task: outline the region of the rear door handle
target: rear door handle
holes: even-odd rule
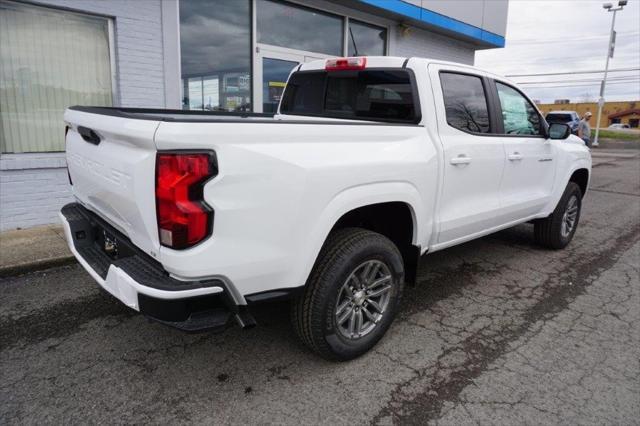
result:
[[[517,152],[514,153],[507,156],[510,161],[518,161],[523,159],[523,156]]]
[[[462,154],[457,157],[451,158],[450,160],[450,164],[455,165],[461,165],[468,164],[471,162],[471,158],[463,154]]]

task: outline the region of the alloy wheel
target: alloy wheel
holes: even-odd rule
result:
[[[389,305],[393,283],[393,278],[389,268],[386,264],[378,260],[369,260],[356,267],[348,277],[340,290],[335,307],[335,319],[338,330],[342,336],[348,339],[358,339],[373,331],[385,314]]]
[[[563,215],[561,229],[561,234],[563,238],[567,238],[573,230],[576,224],[579,207],[578,203],[578,199],[576,195],[572,195],[568,201],[567,206]]]

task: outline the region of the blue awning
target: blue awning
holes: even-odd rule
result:
[[[504,37],[475,26],[412,4],[406,2],[401,0],[359,0],[363,3],[399,15],[409,18],[420,23],[424,23],[428,27],[462,35],[466,38],[469,38],[488,46],[493,47],[505,47],[505,41]]]

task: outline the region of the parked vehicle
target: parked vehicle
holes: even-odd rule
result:
[[[610,129],[630,129],[630,127],[628,124],[618,123],[614,123],[610,125],[607,127]]]
[[[77,202],[64,206],[60,214],[71,251],[98,284],[128,306],[165,324],[189,331],[223,328],[232,317],[243,327],[254,326],[251,305],[271,300],[291,298],[293,326],[298,336],[310,349],[329,359],[347,360],[365,353],[384,335],[398,311],[404,283],[415,284],[419,257],[525,222],[533,221],[535,241],[556,250],[565,247],[575,235],[591,171],[590,152],[565,124],[547,124],[538,110],[515,84],[499,76],[469,66],[419,58],[359,57],[322,60],[300,65],[292,72],[276,116],[171,110],[89,107],[72,107],[65,112],[68,170]]]
[[[572,133],[577,135],[578,127],[580,121],[580,117],[576,111],[550,111],[545,117],[548,124],[558,123],[563,124],[567,124],[571,129]]]

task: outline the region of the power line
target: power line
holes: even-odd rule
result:
[[[561,83],[567,83],[590,82],[598,82],[598,83],[602,81],[602,79],[570,79],[566,80],[542,81],[537,81],[521,82],[517,83],[520,85],[535,84]],[[640,79],[640,77],[630,76],[621,76],[607,79],[607,81],[632,81]]]
[[[585,87],[596,87],[600,84],[598,83],[593,83],[589,84],[584,84],[566,85],[544,86],[528,86],[523,89],[529,90],[527,89],[545,89],[562,88]],[[624,84],[628,85],[631,83],[625,82],[610,82],[612,83],[607,83],[607,85],[611,85]],[[640,84],[640,81],[636,82]]]
[[[517,45],[524,44],[543,44],[557,42],[570,42],[589,41],[603,39],[609,37],[609,34],[604,34],[600,35],[596,35],[585,37],[575,38],[571,37],[548,39],[531,39],[511,40],[507,40],[507,44],[513,44]],[[616,37],[624,37],[635,36],[640,34],[640,32],[636,31],[629,31],[625,32],[618,32]]]
[[[522,77],[545,76],[567,75],[580,74],[587,74],[604,73],[604,70],[588,70],[586,71],[580,71],[562,72],[548,73],[526,74],[518,74],[506,75],[506,77]],[[607,72],[619,72],[640,71],[640,68],[619,68],[617,69],[612,69]]]

